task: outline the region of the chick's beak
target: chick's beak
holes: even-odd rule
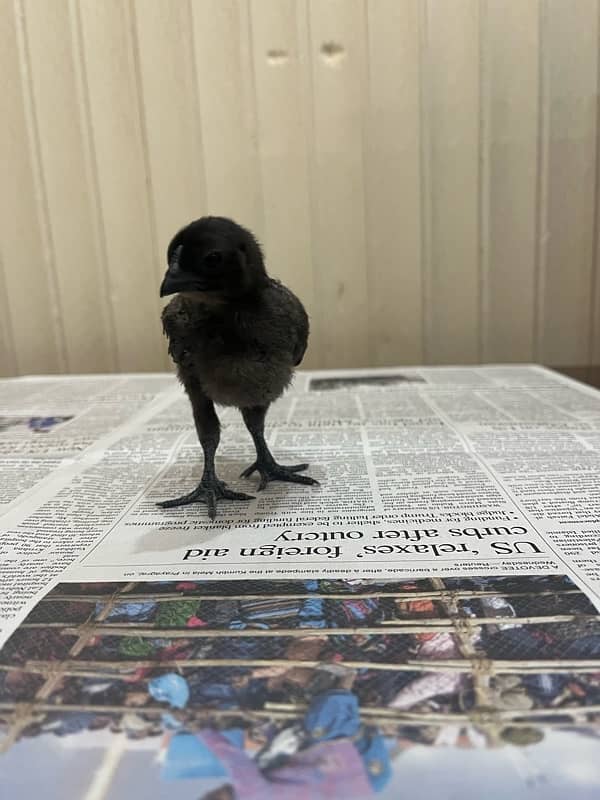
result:
[[[179,274],[179,270],[175,270],[171,267],[169,267],[160,287],[160,298],[165,297],[183,290],[183,282]]]
[[[167,271],[162,282],[160,289],[160,297],[164,297],[170,295],[183,291],[188,291],[194,288],[190,279],[190,276],[182,271],[179,265],[179,255],[181,248],[177,248],[171,260]]]

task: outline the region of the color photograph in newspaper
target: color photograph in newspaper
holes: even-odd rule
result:
[[[165,581],[148,583],[60,583],[36,606],[0,651],[0,784],[5,796],[18,800],[42,795],[47,800],[128,800],[132,797],[202,800],[330,800],[462,798],[480,800],[484,786],[487,800],[591,800],[600,796],[600,616],[590,599],[564,575],[509,575],[380,580]]]

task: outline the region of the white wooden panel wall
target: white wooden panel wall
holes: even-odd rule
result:
[[[536,352],[535,342],[537,209],[538,172],[541,147],[538,139],[540,124],[538,93],[540,89],[540,2],[535,0],[524,2],[490,2],[483,7],[480,32],[481,60],[481,188],[479,216],[481,252],[481,356],[484,361],[513,360],[517,354],[524,360],[533,360],[544,355]]]
[[[544,187],[542,232],[547,238],[540,265],[538,349],[541,358],[558,363],[570,363],[589,348],[591,331],[592,271],[594,258],[596,189],[598,58],[598,7],[587,0],[573,0],[566,4],[560,0],[548,0],[542,24],[542,60],[546,85],[542,98],[545,105],[543,138],[547,147],[546,163],[547,179]]]
[[[426,290],[424,305],[426,326],[425,351],[428,360],[437,363],[477,362],[479,355],[479,226],[478,213],[480,176],[479,172],[480,78],[479,50],[480,4],[477,0],[464,0],[459,3],[441,3],[429,0],[425,4],[423,21],[424,123],[428,128],[423,147],[423,160],[426,165],[424,213],[428,218],[425,256],[423,266]]]
[[[310,311],[313,332],[306,364],[314,367],[533,360],[559,365],[600,363],[598,88],[599,0],[111,0],[0,0],[0,111],[0,374],[162,369],[169,365],[159,323],[158,287],[169,237],[184,223],[207,212],[232,216],[256,231],[265,245],[270,271],[297,290]]]
[[[419,22],[420,2],[415,0],[400,3],[395,0],[380,0],[367,5],[368,91],[365,114],[366,146],[365,157],[368,308],[369,322],[369,363],[380,366],[400,361],[418,363],[424,361],[422,272],[423,264],[421,209],[421,75]],[[395,288],[390,292],[390,279]]]

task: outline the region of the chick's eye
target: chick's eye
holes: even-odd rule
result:
[[[205,256],[204,261],[206,265],[211,267],[215,267],[221,264],[222,260],[222,254],[217,251],[211,251]]]

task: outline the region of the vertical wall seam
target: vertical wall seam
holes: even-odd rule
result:
[[[429,13],[428,0],[420,0],[418,18],[419,40],[419,116],[420,138],[420,195],[421,271],[422,301],[421,332],[423,363],[428,365],[431,356],[433,335],[432,293],[432,207],[430,117],[430,86],[428,17]]]
[[[0,302],[2,305],[2,319],[1,323],[6,343],[6,349],[8,353],[7,374],[20,374],[20,369],[15,342],[10,307],[8,301],[8,297],[4,261],[1,249],[0,250]]]
[[[129,0],[126,12],[128,19],[129,37],[131,45],[131,50],[135,90],[137,96],[136,109],[136,115],[141,145],[141,149],[147,195],[146,205],[148,214],[156,272],[156,277],[158,281],[162,276],[159,265],[158,243],[156,217],[154,202],[154,192],[150,161],[145,102],[141,72],[139,44],[137,29],[137,20],[134,0]]]
[[[116,326],[111,295],[111,286],[106,245],[106,235],[100,190],[99,177],[92,123],[89,87],[84,52],[83,31],[81,17],[81,8],[78,0],[69,0],[69,15],[71,27],[71,35],[73,50],[73,62],[78,96],[85,166],[90,193],[90,201],[95,242],[95,247],[100,267],[100,284],[102,292],[102,309],[109,350],[109,362],[112,370],[119,369],[119,355]]]
[[[545,300],[548,236],[548,180],[550,127],[549,112],[550,80],[547,44],[548,11],[546,0],[541,0],[538,19],[539,31],[539,53],[538,122],[538,145],[536,179],[536,216],[535,235],[534,304],[533,325],[534,357],[536,361],[543,360],[544,352]]]
[[[137,98],[135,115],[141,146],[142,163],[144,172],[144,179],[147,195],[145,206],[147,212],[150,231],[151,245],[154,261],[156,284],[156,289],[153,294],[155,301],[156,316],[157,322],[160,320],[162,309],[158,291],[162,273],[160,266],[156,214],[154,202],[154,190],[151,170],[144,94],[142,81],[136,13],[134,0],[130,0],[125,8],[128,24],[129,39],[131,47],[131,54],[135,93]],[[162,360],[166,369],[169,364],[167,349],[165,344]],[[159,332],[159,342],[161,341]]]
[[[48,280],[48,288],[51,306],[51,318],[53,322],[53,333],[56,345],[60,371],[67,372],[69,366],[68,361],[66,339],[60,304],[56,258],[50,220],[49,206],[42,162],[38,123],[35,108],[29,47],[25,14],[22,0],[14,0],[15,23],[24,101],[24,108],[28,141],[39,226]]]
[[[369,164],[368,159],[369,133],[369,124],[371,108],[370,36],[370,32],[368,8],[368,0],[362,0],[363,38],[363,63],[364,69],[361,94],[361,104],[362,108],[361,119],[362,126],[361,133],[361,165],[364,191],[363,196],[363,211],[366,305],[368,339],[367,346],[367,355],[369,364],[380,364],[376,354],[378,349],[371,333],[372,328],[371,309],[372,296],[370,291],[371,283],[370,267],[369,202],[369,191],[370,183],[368,179]]]
[[[318,230],[318,215],[315,203],[315,156],[316,126],[314,100],[314,87],[313,64],[311,11],[311,0],[296,0],[296,26],[298,37],[299,53],[303,51],[306,57],[305,72],[306,76],[303,80],[303,100],[307,115],[306,124],[307,152],[309,219],[311,240],[310,247],[315,309],[314,320],[311,320],[311,327],[316,327],[318,348],[317,353],[317,359],[319,366],[323,366],[323,334],[324,328],[322,314],[322,306],[320,300],[320,284],[317,263],[315,240],[315,230]],[[300,46],[300,34],[304,34],[304,45]],[[299,23],[301,14],[303,18],[303,25]]]
[[[479,314],[478,325],[479,330],[478,353],[479,362],[490,359],[490,212],[491,193],[490,128],[491,124],[490,115],[491,96],[490,81],[488,8],[487,0],[480,0],[478,25],[479,29],[479,110],[478,183],[478,303]]]
[[[244,6],[246,19],[246,30],[248,51],[247,55],[250,67],[249,74],[251,108],[253,124],[251,131],[251,139],[253,155],[256,162],[256,174],[258,182],[257,190],[260,200],[260,210],[261,228],[263,232],[263,238],[266,234],[266,214],[264,192],[264,179],[261,149],[259,144],[260,130],[260,120],[258,110],[258,99],[256,87],[257,83],[256,74],[252,12],[249,0],[245,0]],[[244,48],[240,47],[240,63],[243,74],[244,70]],[[240,25],[240,34],[242,33]]]
[[[593,231],[591,277],[590,294],[591,301],[590,306],[589,341],[588,346],[588,364],[593,365],[596,357],[600,355],[600,348],[597,353],[596,339],[600,334],[600,299],[597,295],[600,285],[600,278],[598,274],[600,267],[599,261],[600,257],[599,246],[600,233],[599,229],[600,223],[600,59],[597,55],[596,76],[596,108],[595,121],[596,125],[595,136],[595,169],[593,215],[594,226]],[[598,21],[597,38],[598,46],[595,52],[599,53],[600,43],[600,3],[597,3],[597,17]]]
[[[198,66],[194,28],[194,14],[191,0],[187,0],[187,14],[189,22],[188,28],[189,32],[189,44],[191,57],[192,77],[192,85],[195,99],[193,111],[195,126],[199,140],[199,148],[201,163],[202,183],[202,201],[203,205],[202,212],[207,213],[209,204],[208,201],[208,183],[206,167],[206,156],[202,123],[202,107],[198,77]]]

